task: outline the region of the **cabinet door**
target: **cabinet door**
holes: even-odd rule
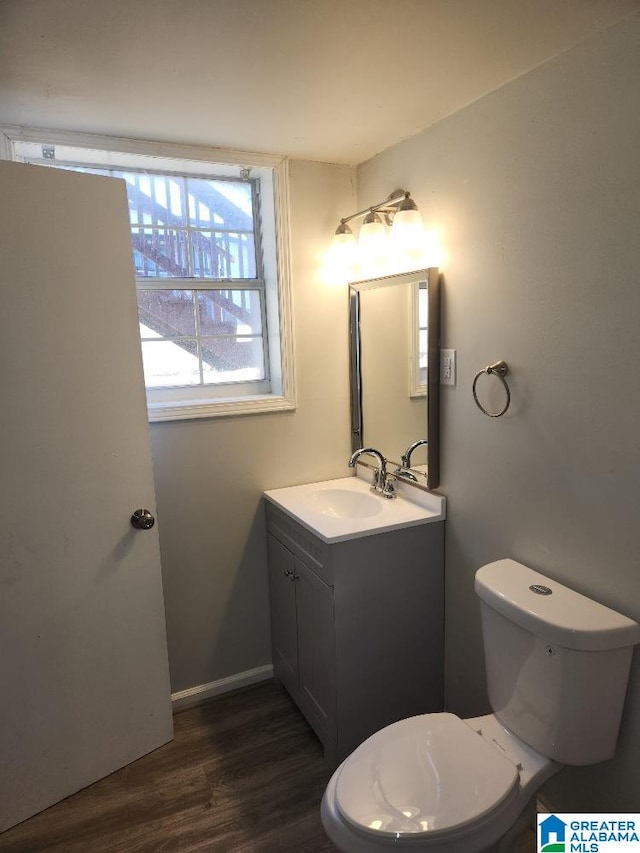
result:
[[[268,533],[268,559],[271,614],[271,633],[274,674],[292,694],[297,692],[298,674],[297,626],[296,609],[296,591],[294,557],[274,536]]]
[[[335,725],[335,702],[334,619],[333,588],[328,586],[297,558],[295,562],[296,577],[296,596],[298,620],[298,647],[299,685],[305,713],[319,736],[324,740],[331,733]]]

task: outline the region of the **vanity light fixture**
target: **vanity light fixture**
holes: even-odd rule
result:
[[[337,262],[343,270],[352,272],[359,259],[361,266],[371,269],[386,262],[388,258],[394,266],[415,268],[424,252],[424,236],[422,220],[417,206],[407,190],[399,189],[389,195],[385,200],[345,217],[341,219],[333,238],[333,252]],[[357,242],[351,227],[346,223],[364,216]]]

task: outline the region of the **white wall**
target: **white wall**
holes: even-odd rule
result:
[[[172,687],[174,692],[206,684],[271,662],[265,535],[260,496],[265,489],[347,475],[350,450],[348,374],[348,299],[345,287],[330,286],[322,277],[323,257],[341,215],[355,208],[355,177],[353,168],[298,161],[290,163],[292,274],[298,406],[296,412],[154,424],[151,428],[157,497]]]
[[[473,591],[473,572],[485,562],[508,555],[640,620],[640,496],[640,281],[638,276],[640,209],[640,15],[636,15],[358,167],[359,207],[373,202],[398,185],[410,189],[430,225],[441,229],[444,250],[444,346],[458,350],[458,386],[443,389],[442,490],[448,497],[446,556],[446,692],[448,708],[463,715],[486,712],[478,606]],[[636,652],[618,753],[614,760],[594,768],[565,770],[547,789],[556,809],[633,811],[640,801],[640,652]],[[502,357],[510,364],[513,401],[508,414],[498,420],[485,417],[474,406],[470,386],[476,370]]]

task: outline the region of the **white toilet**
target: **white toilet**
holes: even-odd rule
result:
[[[323,825],[332,842],[344,853],[372,853],[407,849],[416,853],[477,853],[492,849],[509,850],[521,829],[532,820],[536,791],[565,764],[588,765],[609,759],[615,750],[634,644],[640,643],[640,626],[632,620],[577,593],[512,560],[504,559],[482,567],[476,574],[475,589],[480,598],[489,699],[494,714],[463,720],[450,713],[424,714],[392,724],[367,739],[337,768],[324,793],[321,810]]]

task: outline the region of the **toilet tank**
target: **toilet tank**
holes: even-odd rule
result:
[[[476,572],[475,589],[480,599],[489,702],[495,714],[507,728],[541,754],[565,764],[584,765],[603,761],[614,755],[634,645],[640,642],[640,624],[510,559],[504,559],[482,567]]]

